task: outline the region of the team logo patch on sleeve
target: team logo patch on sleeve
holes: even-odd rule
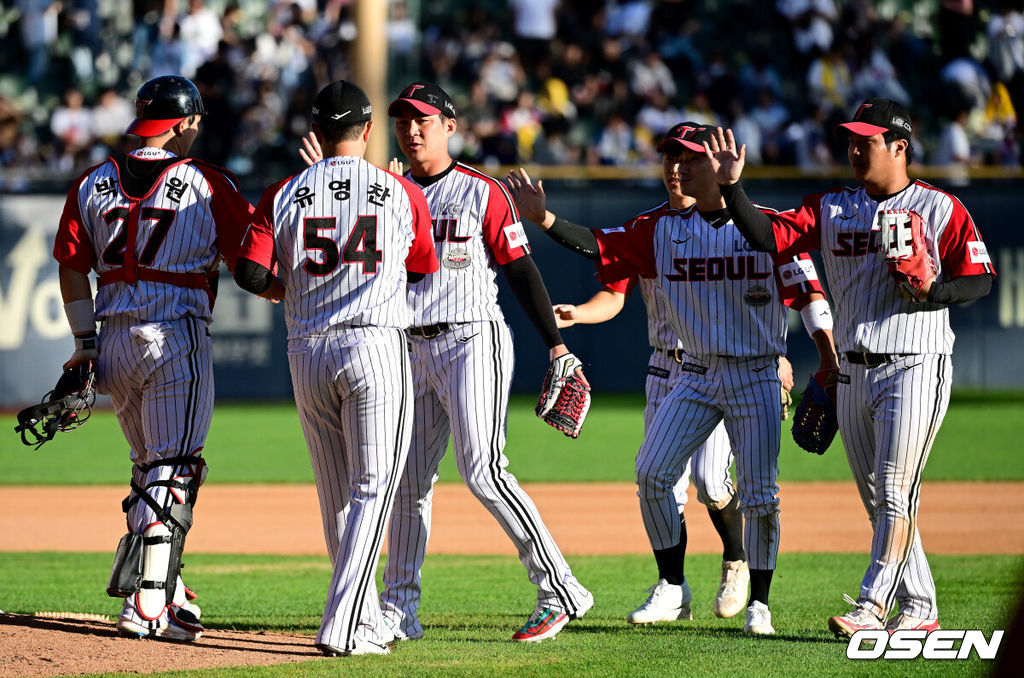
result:
[[[816,270],[811,260],[801,260],[785,264],[779,267],[780,276],[784,285],[788,286],[800,283],[804,283],[818,279]]]
[[[968,241],[967,246],[971,263],[980,264],[991,263],[985,243],[981,241]]]
[[[525,230],[521,222],[516,222],[505,227],[503,230],[507,241],[512,248],[526,246],[528,242]]]
[[[607,234],[620,232],[621,233],[625,233],[625,228],[621,226],[617,226],[619,227],[615,227],[600,229],[602,233]]]

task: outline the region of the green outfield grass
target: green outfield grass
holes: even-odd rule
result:
[[[390,657],[355,657],[284,666],[204,671],[203,675],[326,676],[349,670],[360,675],[415,676],[529,675],[534,676],[710,676],[943,675],[984,675],[991,670],[991,662],[854,662],[845,658],[846,643],[834,640],[824,624],[829,616],[847,611],[841,593],[855,593],[866,561],[862,555],[782,554],[771,594],[776,637],[756,638],[741,634],[742,616],[724,621],[711,615],[711,602],[717,585],[720,561],[712,555],[687,557],[687,572],[694,594],[694,620],[633,629],[624,619],[646,597],[645,588],[656,577],[652,559],[644,556],[570,558],[576,574],[595,594],[596,606],[583,620],[569,624],[556,640],[525,646],[510,642],[510,636],[532,611],[536,593],[517,560],[510,557],[430,556],[425,563],[421,619],[426,627],[424,640],[399,644]],[[327,558],[299,557],[198,555],[186,557],[188,583],[199,592],[204,622],[209,628],[255,629],[312,634],[316,631],[330,574]],[[120,607],[103,593],[111,554],[0,553],[0,607],[14,613],[55,610],[117,615]],[[1020,591],[1021,558],[1001,556],[969,557],[931,556],[944,628],[991,630],[1005,628]]]
[[[633,459],[642,439],[643,396],[607,395],[596,399],[580,439],[570,440],[535,419],[532,397],[514,397],[510,409],[507,452],[512,471],[523,482],[633,481]],[[220,483],[281,482],[312,482],[312,474],[294,403],[271,404],[217,404],[205,455],[211,467],[211,480]],[[964,393],[955,395],[925,471],[925,478],[937,480],[1024,480],[1024,458],[1021,454],[1019,421],[1024,420],[1024,397],[1013,394],[987,395]],[[0,484],[114,484],[126,482],[129,472],[126,444],[111,410],[99,410],[83,428],[59,435],[37,452],[22,445],[13,431],[17,419],[9,414],[0,418],[0,478]],[[825,456],[819,457],[804,452],[793,443],[786,421],[780,458],[780,480],[846,480],[850,475],[839,436]],[[450,454],[446,456],[441,469],[441,481],[459,480]]]

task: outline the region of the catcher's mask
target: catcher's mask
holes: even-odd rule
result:
[[[95,401],[95,373],[93,363],[87,362],[73,368],[66,368],[54,388],[44,396],[41,403],[24,409],[17,415],[18,423],[14,430],[21,435],[22,442],[37,449],[53,438],[58,431],[69,431],[79,427],[87,421],[91,414],[91,408]]]

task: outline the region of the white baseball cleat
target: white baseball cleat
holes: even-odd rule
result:
[[[723,561],[720,587],[716,596],[713,609],[715,616],[722,618],[729,618],[734,616],[744,609],[749,581],[749,570],[746,561],[739,560],[737,561]]]
[[[664,579],[659,579],[655,585],[648,589],[649,597],[643,604],[629,615],[628,621],[633,624],[649,624],[680,619],[688,620],[692,619],[691,608],[692,594],[685,577],[681,585],[671,585]]]
[[[138,621],[129,614],[122,614],[116,623],[116,627],[120,635],[130,638],[156,638],[164,640],[183,642],[192,642],[200,638],[205,629],[199,620],[190,611],[175,605],[169,605],[159,620],[147,623]]]
[[[850,638],[857,632],[863,630],[880,630],[885,628],[881,620],[870,610],[865,606],[859,605],[857,601],[844,593],[844,600],[851,605],[855,605],[856,609],[841,616],[831,617],[828,622],[828,628],[834,633],[837,638]]]
[[[915,617],[905,613],[900,613],[889,621],[884,628],[891,633],[898,630],[924,630],[929,632],[940,629],[937,619],[924,619]]]
[[[771,612],[767,605],[759,601],[755,601],[747,608],[744,629],[745,632],[757,635],[772,635],[776,632],[771,623]]]

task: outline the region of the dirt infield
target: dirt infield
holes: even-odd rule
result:
[[[297,662],[320,658],[309,636],[210,630],[185,653],[176,644],[119,638],[111,621],[45,618],[0,614],[0,645],[3,649],[0,677],[69,675],[102,672],[144,672]],[[303,554],[326,555],[315,488],[307,485],[210,485],[203,488],[196,510],[196,523],[188,538],[188,552]],[[111,551],[124,531],[124,518],[118,509],[125,487],[0,487],[0,551]],[[1018,517],[1024,510],[1024,483],[925,483],[919,521],[924,547],[931,554],[1024,554],[1024,527]],[[538,484],[525,486],[563,551],[570,555],[649,553],[632,484]],[[782,486],[782,551],[866,552],[871,538],[867,520],[852,483],[791,483]],[[439,485],[435,493],[431,553],[516,555],[513,547],[492,519],[462,485]],[[697,506],[691,489],[688,537],[689,553],[715,553],[722,548],[703,509]],[[65,507],[74,506],[75,525],[89,525],[91,529],[61,530]]]
[[[311,485],[209,485],[203,487],[196,509],[196,522],[188,538],[188,552],[299,554],[326,554],[315,488]],[[92,487],[0,487],[0,551],[112,551],[126,528],[119,506],[127,488],[120,486]],[[927,552],[943,554],[1024,553],[1024,523],[1017,518],[1024,512],[1024,483],[963,483],[933,482],[924,484],[918,525]],[[564,553],[575,555],[649,553],[633,484],[594,483],[590,484],[524,484]],[[866,552],[870,541],[869,524],[852,482],[785,483],[781,488],[782,552]],[[430,553],[516,555],[513,546],[491,517],[461,484],[442,484],[435,491]],[[722,548],[702,507],[698,506],[691,487],[688,527],[688,553],[714,553]],[[89,530],[61,530],[64,507],[74,506],[76,525],[89,525]]]

